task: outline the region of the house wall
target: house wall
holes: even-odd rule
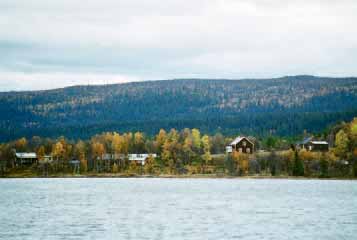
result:
[[[306,149],[309,151],[328,151],[329,149],[329,145],[327,144],[315,144],[309,143],[307,144],[306,145]]]
[[[234,150],[238,152],[247,153],[249,154],[254,152],[254,144],[253,144],[246,139],[243,139],[234,146],[232,146]]]
[[[36,163],[37,163],[38,159],[36,158],[16,158],[16,163],[22,165],[30,165]]]

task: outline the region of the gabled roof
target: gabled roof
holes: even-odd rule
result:
[[[24,152],[22,153],[16,153],[16,157],[19,158],[37,158],[37,154],[33,152],[28,153]]]
[[[314,139],[313,138],[311,135],[310,137],[306,137],[301,141],[296,143],[299,144],[306,144]]]
[[[129,161],[145,161],[150,155],[154,158],[158,157],[157,156],[156,154],[128,154],[128,157]]]
[[[317,144],[328,144],[328,142],[326,141],[313,140],[313,137],[311,136],[309,137],[307,137],[302,140],[302,141],[297,143],[297,144],[304,145],[308,143]]]
[[[323,145],[321,144],[325,145],[329,143],[326,141],[311,141],[312,144]]]
[[[239,136],[235,138],[229,145],[235,145],[240,142],[244,139],[245,139],[249,142],[254,145],[255,144],[246,137]]]

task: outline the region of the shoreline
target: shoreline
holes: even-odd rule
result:
[[[166,179],[275,179],[298,180],[357,180],[357,178],[345,177],[347,178],[339,177],[341,178],[331,177],[327,177],[323,178],[319,177],[305,177],[287,176],[281,175],[283,176],[266,176],[262,175],[262,176],[257,175],[239,176],[234,176],[224,175],[220,176],[215,174],[206,174],[184,175],[170,175],[166,174],[158,175],[138,175],[132,174],[134,175],[124,174],[86,174],[82,175],[80,174],[76,175],[72,174],[60,174],[56,175],[44,176],[30,175],[24,176],[20,174],[8,174],[10,175],[1,176],[0,179],[40,179],[73,178],[130,178],[143,179],[147,178]]]

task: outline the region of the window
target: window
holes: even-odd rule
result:
[[[242,153],[242,148],[239,148],[239,152]]]
[[[246,148],[246,152],[249,153],[250,153],[250,148]]]

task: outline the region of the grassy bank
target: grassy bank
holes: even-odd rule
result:
[[[20,172],[14,172],[1,176],[0,178],[169,178],[192,179],[216,179],[221,178],[236,179],[315,179],[338,180],[357,180],[357,178],[341,177],[338,178],[334,177],[329,178],[313,177],[297,177],[285,175],[274,176],[268,175],[256,175],[234,176],[226,174],[170,174],[150,175],[146,174],[144,175],[136,174],[114,173],[89,173],[81,174],[61,173],[51,174],[47,176],[40,175],[32,172],[26,171]]]

